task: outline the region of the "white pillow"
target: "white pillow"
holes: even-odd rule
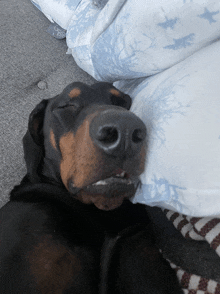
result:
[[[186,215],[197,216],[220,216],[220,40],[200,51],[169,69],[149,78],[130,81],[121,81],[114,84],[119,89],[128,93],[133,97],[132,111],[138,115],[146,124],[149,138],[148,145],[148,153],[145,171],[141,178],[143,185],[132,201],[170,209]]]
[[[220,22],[220,2],[217,0],[208,0],[204,1],[198,0],[184,0],[180,1],[170,0],[140,0],[136,1],[132,0],[109,0],[103,9],[99,10],[93,5],[91,0],[82,0],[76,10],[69,24],[67,31],[67,43],[74,58],[79,65],[98,80],[107,81],[114,81],[122,79],[130,79],[149,76],[160,72],[183,60],[200,49],[210,44],[220,36],[219,24]]]

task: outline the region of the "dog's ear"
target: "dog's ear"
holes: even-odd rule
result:
[[[105,97],[109,100],[110,100],[111,104],[125,108],[128,110],[130,109],[132,102],[132,100],[130,96],[126,94],[115,88],[112,84],[105,82],[102,82],[92,85],[92,88],[98,91]]]
[[[23,139],[23,143],[24,155],[25,160],[27,169],[27,175],[29,179],[32,183],[37,183],[40,179],[40,168],[43,158],[44,154],[43,137],[43,125],[45,112],[48,100],[42,100],[34,109],[29,116],[28,129]]]
[[[29,117],[28,127],[28,131],[29,131],[31,136],[36,144],[38,145],[42,145],[43,141],[43,125],[45,112],[47,104],[48,104],[48,100],[42,100],[34,109],[31,113]]]

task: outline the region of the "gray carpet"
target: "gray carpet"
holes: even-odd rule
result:
[[[62,91],[65,86],[74,81],[80,81],[92,84],[94,81],[90,76],[79,68],[71,55],[66,55],[67,48],[65,40],[58,40],[49,35],[46,31],[51,22],[28,0],[0,0],[0,35],[1,39],[0,46],[0,125],[1,132],[0,141],[0,160],[1,164],[0,173],[0,207],[8,200],[9,193],[15,184],[18,184],[25,172],[22,147],[22,139],[27,127],[28,115],[35,105],[43,99],[52,97]],[[40,81],[44,82],[39,84]]]

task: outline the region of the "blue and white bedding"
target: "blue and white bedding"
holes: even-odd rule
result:
[[[33,0],[35,5],[50,19],[66,30],[66,39],[68,47],[68,53],[72,54],[78,65],[98,80],[114,82],[115,86],[130,95],[133,99],[132,111],[142,118],[148,128],[148,153],[145,171],[141,179],[143,184],[132,201],[169,209],[184,214],[194,216],[215,216],[220,217],[220,40],[220,1],[214,0],[137,0],[98,0]]]

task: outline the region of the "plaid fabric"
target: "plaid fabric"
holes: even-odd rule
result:
[[[181,233],[184,237],[200,241],[201,240],[207,241],[210,245],[216,252],[220,257],[220,218],[211,218],[207,217],[203,218],[190,217],[168,210],[164,210],[165,215]],[[220,284],[210,279],[207,279],[203,277],[188,273],[176,265],[169,261],[172,268],[176,269],[177,276],[184,291],[184,294],[220,294]]]

